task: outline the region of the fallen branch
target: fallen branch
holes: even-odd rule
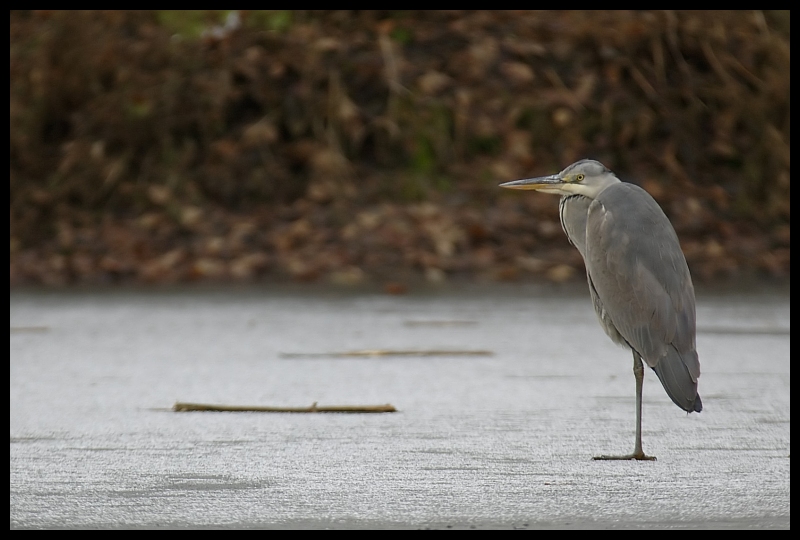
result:
[[[390,404],[369,406],[318,406],[316,401],[309,407],[275,407],[253,406],[220,405],[176,402],[172,409],[176,412],[191,412],[202,411],[225,412],[268,412],[291,413],[381,413],[396,412],[396,408]]]
[[[10,333],[44,333],[49,331],[49,327],[45,326],[24,326],[16,327],[12,326],[10,329]]]
[[[320,353],[280,353],[280,358],[339,358],[362,357],[414,356],[492,356],[493,352],[485,350],[394,350],[374,349],[372,350],[361,350],[340,352]]]
[[[441,327],[450,326],[467,326],[478,325],[477,321],[469,320],[406,320],[403,325],[410,326],[443,326]]]

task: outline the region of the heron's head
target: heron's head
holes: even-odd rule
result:
[[[563,195],[579,194],[593,199],[604,189],[614,183],[620,182],[616,175],[599,162],[594,160],[584,159],[570,165],[559,173],[553,175],[519,180],[503,183],[498,187],[523,190],[536,190],[548,193]]]

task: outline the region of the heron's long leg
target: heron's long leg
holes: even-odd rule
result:
[[[607,456],[605,455],[593,457],[594,460],[655,460],[655,456],[649,456],[645,455],[642,449],[641,433],[642,403],[642,391],[644,375],[644,369],[642,361],[639,355],[634,351],[632,351],[633,357],[633,368],[636,384],[636,433],[635,448],[632,454],[620,456]]]

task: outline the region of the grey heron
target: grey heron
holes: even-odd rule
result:
[[[686,412],[700,412],[703,406],[696,389],[700,368],[695,341],[695,295],[690,273],[675,230],[658,204],[645,190],[633,184],[623,182],[599,161],[584,159],[567,167],[557,174],[502,183],[500,187],[524,190],[534,190],[561,195],[559,211],[562,227],[569,240],[578,250],[584,260],[592,303],[605,333],[616,343],[631,349],[636,387],[636,433],[634,453],[622,456],[598,456],[593,459],[624,459],[651,460],[656,458],[643,453],[641,435],[642,389],[644,373],[642,359],[654,371],[672,401]]]

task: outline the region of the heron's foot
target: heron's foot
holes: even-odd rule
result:
[[[635,452],[631,454],[619,456],[614,456],[606,455],[596,456],[591,459],[595,460],[651,460],[655,461],[657,457],[645,455],[642,451],[639,452]]]

